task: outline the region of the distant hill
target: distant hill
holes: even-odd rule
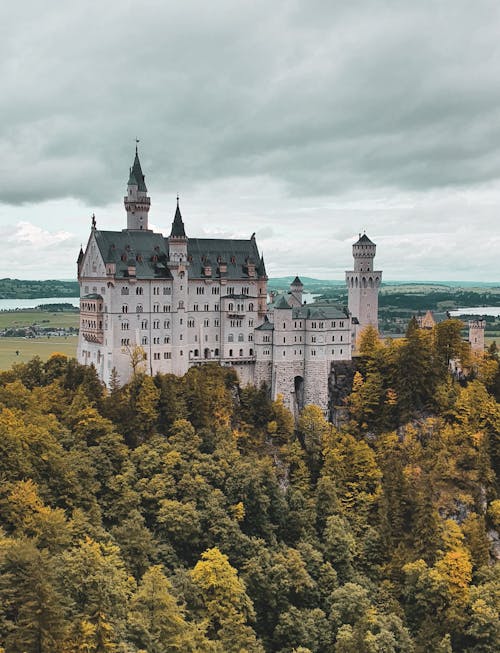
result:
[[[79,285],[77,281],[45,280],[40,281],[34,280],[24,280],[5,278],[0,280],[0,299],[32,299],[48,297],[54,297],[61,298],[74,297],[79,295]]]

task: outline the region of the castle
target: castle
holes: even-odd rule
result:
[[[328,381],[337,361],[350,361],[356,336],[367,324],[378,326],[378,294],[382,273],[373,269],[376,246],[365,234],[353,245],[354,269],[346,272],[348,309],[330,304],[305,304],[302,299],[303,285],[297,276],[288,291],[268,302],[267,277],[263,256],[259,252],[254,234],[247,240],[190,238],[186,233],[178,199],[170,234],[166,237],[147,228],[150,202],[136,146],[135,157],[128,181],[124,202],[128,225],[123,231],[105,231],[97,229],[95,217],[85,252],[81,248],[77,263],[80,288],[80,329],[77,356],[80,363],[95,366],[100,378],[108,385],[114,372],[122,384],[132,376],[132,359],[137,346],[143,349],[148,374],[169,373],[183,375],[190,367],[212,361],[235,369],[242,383],[259,385],[266,381],[274,399],[281,393],[285,403],[295,414],[306,404],[314,403],[328,411]]]

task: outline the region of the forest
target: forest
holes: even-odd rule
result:
[[[370,327],[362,335],[351,394],[336,412],[335,426],[325,420],[318,406],[305,406],[296,424],[280,398],[271,402],[267,388],[241,387],[233,370],[212,364],[191,368],[184,377],[145,375],[137,364],[132,381],[122,386],[116,376],[108,390],[100,383],[94,370],[58,353],[45,362],[37,358],[0,373],[0,651],[7,653],[272,653],[495,653],[500,650],[499,606],[500,508],[497,473],[500,454],[500,359],[494,344],[483,357],[472,358],[460,336],[460,322],[448,319],[427,332],[411,320],[405,338],[382,342]],[[461,360],[461,374],[450,375],[449,361]]]

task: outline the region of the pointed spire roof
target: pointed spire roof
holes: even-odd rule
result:
[[[183,222],[182,217],[179,206],[179,198],[177,195],[177,203],[176,210],[172,226],[170,237],[179,238],[186,238],[186,235]]]
[[[135,156],[133,165],[131,169],[129,178],[128,185],[137,185],[139,191],[147,192],[147,188],[145,182],[145,178],[143,174],[138,154],[137,144],[136,147]]]
[[[259,262],[257,269],[257,273],[259,277],[267,277],[267,275],[263,255],[262,255]]]
[[[297,275],[291,284],[291,286],[299,286],[303,287],[303,284],[298,276]]]
[[[81,245],[79,254],[78,257],[77,262],[79,265],[82,261],[84,257],[84,254],[82,246]]]
[[[362,236],[360,233],[358,241],[354,244],[374,244],[364,232]]]

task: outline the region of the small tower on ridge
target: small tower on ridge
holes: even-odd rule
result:
[[[473,352],[484,353],[485,343],[485,327],[486,323],[484,319],[479,318],[469,320],[468,325],[469,330],[468,337],[469,342],[471,346],[471,349]]]
[[[297,275],[290,285],[290,291],[292,295],[298,302],[298,306],[302,306],[302,301],[303,289],[304,287],[299,277]]]
[[[371,325],[378,329],[378,295],[382,277],[382,271],[374,271],[373,266],[377,246],[370,240],[366,234],[360,235],[359,239],[352,247],[354,262],[354,270],[346,272],[346,281],[348,292],[348,308],[353,318],[357,318],[358,323],[355,329],[355,338],[366,326]]]
[[[127,214],[127,230],[148,230],[148,215],[150,207],[150,197],[147,196],[147,191],[144,174],[143,175],[136,145],[135,157],[132,168],[130,170],[129,178],[127,186],[127,194],[124,198],[124,203]]]

